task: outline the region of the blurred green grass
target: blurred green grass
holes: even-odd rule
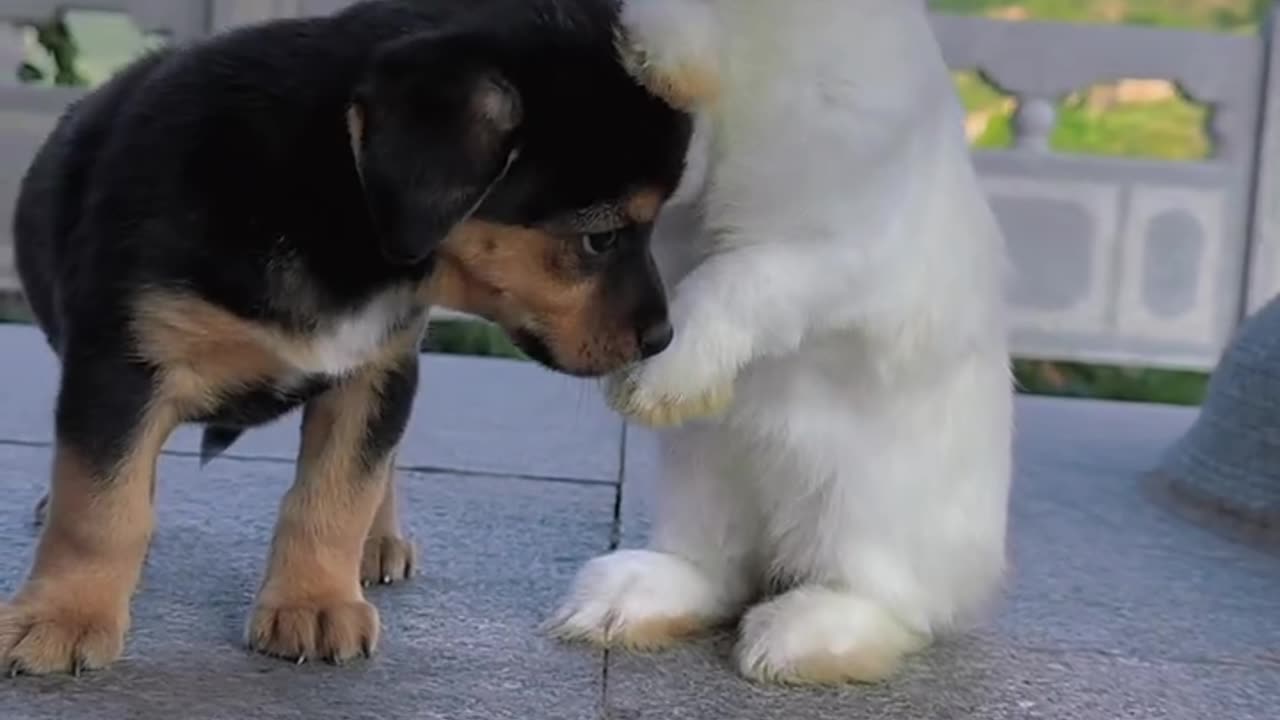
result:
[[[1148,158],[1172,161],[1186,161],[1202,159],[1211,155],[1212,149],[1208,132],[1209,110],[1178,94],[1172,97],[1135,102],[1117,102],[1103,109],[1096,107],[1094,98],[1105,98],[1108,86],[1083,89],[1063,99],[1058,106],[1057,124],[1050,136],[1050,146],[1058,152]],[[957,91],[972,120],[980,117],[980,130],[971,137],[974,147],[988,149],[1008,148],[1014,142],[1013,117],[1016,110],[1014,102],[972,70],[954,72]],[[1171,86],[1169,91],[1177,93],[1177,89]]]
[[[480,321],[448,318],[442,318],[431,321],[423,346],[424,351],[445,354],[486,356],[516,360],[528,360],[525,356],[514,346],[503,332],[491,324]]]
[[[1104,88],[1083,88],[1061,100],[1057,125],[1051,136],[1051,147],[1061,152],[1152,158],[1171,162],[1204,158],[1213,151],[1206,126],[1210,111],[1178,95],[1148,97],[1139,102],[1118,101]],[[1013,20],[1039,20],[1084,23],[1118,23],[1236,33],[1256,32],[1270,0],[929,0],[933,10]],[[124,17],[113,13],[77,11],[66,14],[65,29],[75,42],[46,48],[40,40],[59,42],[57,28],[43,27],[43,36],[33,28],[28,34],[29,60],[23,80],[40,83],[96,84],[158,38],[141,36]],[[1202,400],[1208,376],[1199,373],[1015,359],[1015,373],[1021,392],[1194,405]],[[1013,140],[1012,118],[1016,108],[1010,99],[974,72],[956,72],[956,91],[970,114],[972,143],[979,148],[1007,148]],[[424,343],[424,350],[449,354],[480,355],[522,359],[522,355],[497,328],[484,322],[445,319],[434,322]],[[18,306],[0,304],[0,320],[25,321],[25,314]]]
[[[929,0],[930,8],[941,12],[1062,22],[1093,23],[1116,23],[1186,29],[1208,29],[1226,32],[1252,32],[1257,30],[1269,0],[953,0]]]

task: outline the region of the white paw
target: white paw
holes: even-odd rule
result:
[[[694,420],[717,416],[725,412],[732,403],[734,392],[732,379],[712,378],[702,385],[696,385],[688,374],[682,377],[674,371],[674,362],[666,361],[660,355],[647,362],[609,377],[606,386],[606,395],[609,405],[616,411],[641,424],[657,428],[676,426]]]
[[[923,649],[929,642],[928,638],[905,627],[885,609],[862,597],[821,587],[811,586],[798,588],[754,608],[745,616],[735,654],[740,673],[754,681],[793,684],[834,684],[850,682],[878,682],[891,676],[907,654]]]
[[[727,620],[733,611],[717,587],[695,566],[674,555],[643,550],[624,550],[593,559],[579,573],[570,592],[547,626],[552,634],[566,641],[589,642],[600,646],[644,650],[661,649]]]
[[[720,81],[718,63],[717,20],[710,3],[703,0],[632,0],[623,4],[620,30],[617,44],[620,58],[630,73],[656,95],[677,108],[688,111],[714,100],[718,94]]]
[[[671,345],[658,355],[610,377],[607,382],[606,393],[609,404],[617,411],[637,422],[654,427],[666,427],[723,414],[733,402],[734,383],[742,367],[751,359],[749,337],[746,329],[731,322],[720,312],[714,283],[704,278],[698,283],[691,275],[678,288],[670,310],[676,336]]]

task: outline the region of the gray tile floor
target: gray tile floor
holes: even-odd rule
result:
[[[1280,706],[1280,558],[1228,542],[1166,513],[1143,496],[1137,480],[1193,417],[1187,410],[1037,399],[1019,400],[1018,475],[1012,513],[1014,570],[1006,600],[982,632],[934,647],[886,686],[837,690],[786,690],[751,686],[732,674],[727,658],[731,639],[717,636],[666,654],[638,656],[559,646],[536,630],[581,562],[606,549],[617,532],[628,546],[642,544],[647,525],[646,490],[654,469],[651,435],[624,428],[603,406],[594,387],[525,366],[493,361],[430,357],[400,480],[407,526],[422,550],[421,575],[406,586],[372,591],[386,627],[381,652],[372,660],[345,667],[297,666],[248,654],[238,640],[260,570],[278,498],[289,481],[297,422],[290,419],[247,437],[232,456],[201,470],[193,456],[196,435],[189,431],[176,436],[162,464],[158,534],[138,596],[125,659],[110,669],[83,677],[0,680],[0,720],[75,718],[410,718],[674,720],[868,718],[1069,718],[1274,719]],[[46,481],[55,365],[34,332],[0,327],[0,548],[0,591],[11,593],[23,574],[34,537],[30,512]]]

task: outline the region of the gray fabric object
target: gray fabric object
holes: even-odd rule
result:
[[[1194,424],[1167,452],[1156,474],[1172,497],[1183,509],[1224,530],[1280,547],[1280,298],[1273,299],[1243,325],[1213,374],[1206,399]]]

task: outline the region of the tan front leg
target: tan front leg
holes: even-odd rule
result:
[[[392,470],[395,447],[407,421],[417,375],[415,354],[390,369],[373,369],[346,380],[309,403],[304,412],[301,448],[295,482],[282,502],[267,569],[248,628],[248,643],[265,654],[299,660],[320,659],[338,662],[373,653],[379,639],[378,611],[364,599],[360,581],[365,542],[384,497]]]
[[[394,461],[386,465],[387,476],[384,494],[365,542],[361,568],[361,582],[365,587],[376,584],[388,585],[408,579],[412,575],[416,562],[416,547],[402,534],[399,523],[396,496]]]
[[[9,604],[0,604],[0,661],[9,674],[71,672],[105,667],[121,655],[130,621],[130,601],[138,583],[154,526],[152,502],[157,458],[166,439],[177,423],[172,413],[151,410],[136,427],[121,434],[126,446],[118,458],[107,460],[103,451],[83,450],[75,442],[60,438],[55,453],[45,521],[28,579]]]

